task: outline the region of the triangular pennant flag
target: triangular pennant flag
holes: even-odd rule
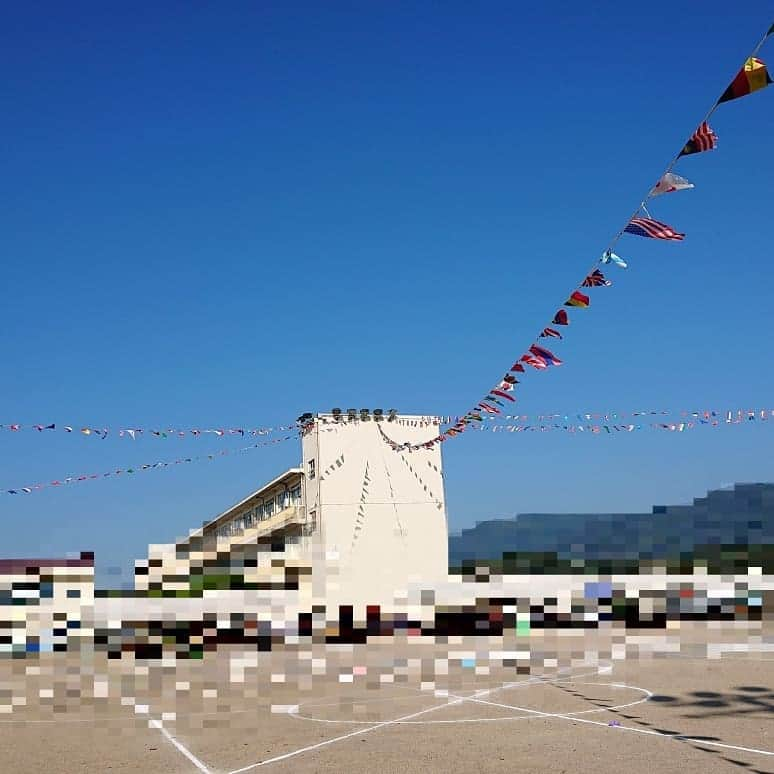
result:
[[[581,287],[587,287],[610,286],[612,283],[604,277],[604,275],[599,269],[594,269],[584,280]]]
[[[497,389],[492,389],[491,392],[492,394],[506,399],[512,402],[516,402],[516,399],[503,390]]]
[[[718,104],[739,98],[766,87],[772,83],[765,64],[762,60],[753,57],[748,59],[742,69],[719,99]]]
[[[565,306],[569,306],[583,308],[589,307],[590,303],[589,297],[578,291],[574,291],[565,303]]]
[[[562,361],[550,351],[537,345],[533,344],[530,348],[530,353],[536,357],[544,361],[548,365],[560,366],[563,361]]]
[[[478,402],[478,407],[489,413],[496,414],[502,413],[499,410],[483,402]]]
[[[536,369],[540,370],[548,368],[548,364],[542,359],[530,354],[526,354],[521,357],[522,361],[530,365]]]
[[[624,260],[614,253],[608,249],[603,255],[600,260],[604,264],[610,263],[610,262],[614,263],[621,268],[627,268],[627,264]]]
[[[634,217],[623,231],[643,237],[650,238],[677,241],[683,241],[685,234],[677,232],[670,226],[666,224],[650,218]]]
[[[560,308],[555,315],[552,321],[552,324],[565,326],[569,325],[569,319],[566,310]]]
[[[694,184],[679,175],[671,172],[666,172],[650,192],[650,196],[653,197],[667,193],[694,188]]]
[[[546,338],[550,337],[562,339],[563,338],[561,333],[555,329],[549,327],[545,327],[539,336],[541,338]]]
[[[717,147],[718,138],[705,120],[697,129],[687,142],[679,156],[689,155],[714,149]]]
[[[524,373],[525,371],[524,367],[519,363],[517,362],[518,363],[514,363],[510,369],[511,372],[519,372]]]

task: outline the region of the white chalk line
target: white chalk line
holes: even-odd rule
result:
[[[712,741],[681,734],[671,734],[648,729],[642,729],[629,726],[620,725],[613,728],[615,729],[670,739],[678,741],[685,741],[697,744],[769,756],[774,756],[774,751],[758,749]],[[582,718],[569,714],[546,713],[512,705],[508,705],[492,702],[478,698],[469,697],[467,701],[527,712],[535,716],[562,719],[604,727],[609,727],[609,723]]]
[[[342,741],[355,736],[361,736],[384,727],[395,725],[398,721],[406,720],[463,702],[463,698],[428,708],[397,719],[384,721],[366,728],[356,730],[346,734],[295,750],[291,752],[255,763],[229,772],[229,774],[238,774],[262,766],[274,763],[317,749]]]
[[[198,758],[168,732],[161,722],[155,719],[150,719],[149,725],[158,729],[173,746],[188,759],[192,762],[195,767],[205,774],[212,774],[210,769]]]
[[[325,747],[356,736],[361,736],[376,730],[396,724],[432,712],[462,703],[471,697],[448,696],[453,700],[394,719],[380,722],[366,728],[360,729],[308,746],[231,771],[227,774],[238,774],[259,767],[286,760],[301,754]],[[535,682],[534,678],[529,680],[512,683],[508,683],[488,689],[484,689],[475,692],[473,696],[484,696],[489,695],[506,687],[513,687],[524,683]]]
[[[391,682],[379,685],[382,691],[387,687],[411,692],[413,696],[408,696],[404,693],[396,693],[386,697],[361,699],[349,701],[345,703],[370,704],[392,702],[402,699],[408,700],[415,699],[430,698],[430,689],[413,687],[402,683]],[[524,687],[541,682],[551,682],[561,679],[575,679],[573,678],[559,678],[558,675],[570,671],[573,667],[562,667],[554,677],[534,676],[521,681],[502,684],[493,688],[495,690]],[[338,700],[327,702],[311,702],[298,705],[307,708],[334,707],[343,704]],[[470,689],[465,692],[459,691],[455,692],[458,698],[475,694],[479,689]],[[448,691],[442,695],[434,694],[434,698],[447,698]],[[340,722],[359,722],[367,724],[378,721],[348,721],[344,720]],[[576,675],[582,677],[597,673],[597,672]],[[295,712],[287,714],[298,714]]]
[[[609,686],[643,692],[646,696],[631,702],[613,706],[561,713],[548,713],[552,716],[574,716],[626,709],[648,701],[653,693],[647,689],[640,687],[616,683],[586,682],[580,682],[573,678],[558,678],[544,681],[545,684],[554,684],[562,682],[570,682],[581,685]],[[446,720],[404,721],[398,721],[399,725],[448,725],[466,723],[490,723],[535,718],[534,713],[533,714],[519,715],[479,718],[466,718]],[[375,721],[362,721],[320,718],[304,715],[299,712],[292,712],[292,716],[298,719],[331,724],[358,724],[367,725]],[[459,694],[448,694],[455,698],[472,699],[472,697]],[[324,705],[301,705],[306,707],[313,706],[335,706],[335,702]],[[500,690],[508,690],[504,685]]]

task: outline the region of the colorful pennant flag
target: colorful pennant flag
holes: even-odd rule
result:
[[[487,404],[482,401],[478,403],[478,407],[489,413],[497,414],[501,413],[499,409],[493,407]]]
[[[562,364],[562,361],[550,351],[537,345],[533,344],[530,348],[530,353],[536,357],[544,361],[548,365],[558,366]]]
[[[561,333],[555,329],[549,327],[545,327],[539,336],[541,338],[546,338],[551,337],[561,339],[563,338]]]
[[[583,308],[588,308],[590,305],[589,297],[578,291],[574,291],[565,303],[565,306],[569,306]]]
[[[701,124],[690,138],[679,155],[680,156],[689,155],[714,149],[717,147],[718,138],[706,121]]]
[[[71,483],[115,477],[125,474],[132,474],[136,472],[170,467],[176,465],[206,460],[212,460],[222,456],[231,456],[244,453],[254,449],[265,447],[291,440],[295,436],[289,435],[284,437],[280,437],[270,441],[261,441],[250,446],[234,449],[227,449],[214,453],[192,457],[179,458],[173,461],[162,461],[144,464],[131,468],[114,469],[106,472],[67,477],[20,488],[0,490],[0,492],[9,494],[28,493],[51,487],[60,487]]]
[[[542,359],[530,354],[524,354],[520,359],[521,361],[526,363],[539,370],[548,368],[548,364]]]
[[[688,180],[681,176],[671,172],[666,172],[650,192],[650,196],[653,197],[667,193],[690,189],[694,188],[694,184],[689,182]]]
[[[685,234],[674,231],[673,227],[650,218],[634,217],[624,230],[625,232],[644,237],[649,238],[680,241],[684,239]]]
[[[628,265],[623,259],[611,251],[607,250],[600,259],[601,263],[606,264],[611,262],[614,263],[621,268],[626,269]]]
[[[593,287],[604,286],[608,287],[613,284],[605,278],[603,273],[599,269],[594,269],[584,280],[581,287]]]
[[[524,367],[518,362],[512,365],[510,369],[511,372],[519,372],[524,373],[525,371]]]
[[[566,310],[560,308],[555,315],[552,321],[552,324],[556,325],[569,326],[569,319]]]
[[[772,83],[765,64],[762,60],[753,57],[748,60],[718,101],[718,104],[745,96],[753,92],[764,88]]]
[[[496,395],[509,401],[514,402],[516,401],[516,399],[503,390],[497,389],[492,389],[490,394]]]

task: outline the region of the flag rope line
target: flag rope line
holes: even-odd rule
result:
[[[751,93],[772,83],[764,63],[754,58],[774,31],[773,23],[745,60],[741,69],[729,86],[714,103],[683,147],[672,159],[656,184],[640,202],[625,225],[615,234],[600,258],[593,264],[583,280],[570,295],[554,316],[551,325],[569,326],[569,317],[566,308],[589,308],[591,299],[579,289],[611,285],[597,266],[612,263],[626,269],[627,263],[612,251],[625,232],[642,237],[682,242],[685,235],[676,231],[669,225],[652,219],[646,206],[650,199],[660,194],[693,187],[689,182],[670,172],[682,156],[714,149],[718,139],[707,122],[720,104]],[[396,445],[390,442],[391,447],[418,449],[440,443],[461,434],[476,422],[482,422],[485,414],[502,415],[501,407],[508,406],[503,401],[515,402],[516,398],[511,393],[519,380],[513,374],[526,374],[525,363],[540,371],[563,362],[549,350],[537,344],[532,344],[527,352],[516,361],[497,385],[471,409],[451,426],[429,441],[421,444]],[[535,338],[563,338],[562,334],[555,328],[548,326]],[[638,217],[644,210],[648,217]],[[657,190],[663,182],[666,187]],[[388,441],[383,431],[381,436]]]
[[[566,423],[571,415],[561,414],[535,415],[538,424],[525,424],[524,420],[530,419],[527,415],[504,415],[488,423],[470,427],[475,431],[508,432],[544,432],[561,430],[571,434],[580,433],[596,434],[618,432],[631,432],[649,429],[680,432],[702,426],[740,425],[754,421],[761,422],[774,421],[774,409],[739,409],[722,411],[679,411],[683,421],[638,423],[609,422],[627,417],[625,412],[574,414],[579,419],[601,419],[605,422],[595,424],[543,423],[547,420],[563,418]],[[22,487],[0,489],[0,494],[27,494],[44,489],[64,486],[69,484],[133,474],[146,471],[240,454],[254,449],[277,445],[292,439],[296,434],[286,436],[233,449],[227,449],[208,454],[150,463],[98,473],[78,475]],[[384,442],[396,451],[412,451],[418,448],[430,448],[430,443],[415,445],[410,443],[398,444],[388,437],[380,423],[375,423]],[[669,416],[678,412],[660,411],[630,412],[630,417],[650,415]],[[506,423],[502,419],[521,420],[522,423]]]
[[[44,489],[54,488],[85,481],[109,478],[115,478],[122,475],[129,475],[150,470],[170,467],[175,465],[192,463],[206,460],[210,461],[218,457],[231,456],[244,453],[253,449],[271,446],[290,440],[295,434],[267,441],[263,441],[244,447],[233,449],[227,449],[208,454],[182,458],[170,461],[161,461],[153,463],[148,463],[126,468],[120,468],[105,472],[70,476],[45,483],[39,483],[22,487],[0,489],[0,494],[16,495],[21,494],[27,494]]]
[[[221,437],[238,435],[242,437],[249,436],[262,436],[284,431],[297,429],[297,423],[256,428],[244,427],[220,428],[188,428],[184,429],[176,428],[157,429],[124,427],[116,428],[94,426],[58,425],[56,423],[38,424],[5,423],[0,425],[0,431],[15,432],[34,430],[42,434],[47,434],[53,431],[61,431],[68,434],[72,434],[97,437],[104,440],[108,435],[115,435],[122,438],[128,437],[135,441],[138,436],[150,436],[160,438],[176,437],[181,439],[189,436],[198,437],[209,434]]]
[[[763,36],[755,47],[742,63],[744,69],[745,63],[756,56],[772,32],[773,24]],[[663,178],[667,174],[672,171],[674,167],[683,154],[682,150],[675,155],[659,179]],[[698,125],[700,126],[709,121],[717,108],[721,103],[719,98],[715,102]],[[634,218],[653,196],[652,189],[651,189],[631,216],[627,224]],[[625,231],[625,225],[615,236],[608,245],[604,252],[611,251],[616,245]]]
[[[123,438],[128,437],[135,441],[139,436],[167,439],[172,437],[183,440],[189,437],[199,437],[209,434],[222,438],[229,436],[263,436],[282,431],[298,430],[298,422],[292,424],[250,429],[243,427],[230,428],[184,429],[168,428],[164,430],[151,430],[144,428],[123,428],[115,430],[108,427],[86,426],[76,430],[75,426],[50,424],[46,425],[14,423],[0,424],[0,432],[4,431],[14,433],[35,430],[43,437],[51,431],[61,430],[69,435],[99,438],[103,440],[109,436]],[[573,416],[580,420],[603,419],[622,419],[627,417],[679,415],[683,417],[692,416],[713,417],[732,412],[725,410],[714,410],[704,409],[700,411],[649,410],[626,412],[608,411],[603,413],[597,412],[580,412],[566,413],[558,412],[534,415],[522,414],[488,414],[482,417],[482,421],[490,423],[506,420],[526,421],[531,419],[539,421],[558,419],[563,418],[566,422]],[[462,415],[443,415],[435,419],[442,424],[451,424],[462,419]],[[738,414],[756,412],[768,412],[770,409],[733,409]],[[330,420],[323,418],[323,424],[329,424]]]

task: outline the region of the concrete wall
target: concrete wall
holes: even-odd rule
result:
[[[382,432],[397,443],[423,443],[438,435],[436,420],[425,417],[402,416],[391,422],[334,420],[331,415],[318,415],[303,435],[302,449],[305,478],[307,512],[317,518],[317,554],[313,565],[314,597],[327,605],[352,604],[361,609],[367,604],[378,604],[388,610],[396,599],[403,598],[408,588],[419,584],[430,588],[448,577],[448,536],[440,445],[415,451],[393,451],[383,438]],[[316,477],[310,478],[310,464],[313,460]]]

